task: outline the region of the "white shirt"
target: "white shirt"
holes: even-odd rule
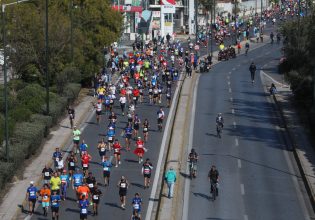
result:
[[[120,97],[119,102],[123,104],[127,103],[126,102],[126,98],[127,97],[124,96]]]

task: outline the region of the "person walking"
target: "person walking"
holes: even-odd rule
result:
[[[255,66],[254,62],[252,62],[249,68],[250,74],[251,72],[251,77],[252,83],[254,83],[256,68],[256,64]]]
[[[168,198],[172,198],[173,197],[174,185],[176,181],[176,171],[172,168],[174,167],[170,167],[168,171],[166,172],[165,176],[165,180],[168,186]]]

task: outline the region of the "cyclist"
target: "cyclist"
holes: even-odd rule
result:
[[[211,193],[213,193],[213,185],[218,183],[219,177],[219,173],[217,169],[216,170],[216,166],[212,165],[210,170],[208,174],[208,178],[211,185]],[[216,188],[216,196],[218,196],[218,188]]]
[[[41,189],[39,194],[40,194],[42,202],[42,206],[44,214],[44,216],[47,216],[48,212],[49,205],[50,201],[51,192],[49,188],[48,184],[44,184],[43,188]]]
[[[52,216],[52,220],[59,219],[59,208],[61,199],[60,195],[58,195],[56,191],[53,191],[53,193],[51,197],[51,204]]]
[[[190,165],[190,176],[196,178],[197,168],[198,155],[195,150],[196,149],[191,149],[191,152],[190,152],[188,157]]]
[[[61,191],[62,199],[65,200],[66,200],[67,194],[66,192],[70,182],[69,181],[69,175],[68,175],[66,170],[63,170],[63,172],[61,176],[60,174],[61,184]]]
[[[144,188],[149,188],[150,184],[150,179],[153,167],[153,166],[149,159],[147,158],[145,162],[143,164],[142,169],[142,173],[144,177]]]
[[[257,69],[255,64],[253,63],[255,62],[252,62],[249,68],[249,70],[251,74],[252,85],[254,82],[256,69]]]

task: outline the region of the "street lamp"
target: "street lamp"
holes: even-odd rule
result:
[[[5,143],[6,157],[8,161],[9,159],[9,143],[8,122],[8,104],[7,87],[8,89],[7,80],[7,61],[6,44],[7,46],[6,37],[6,22],[5,11],[6,7],[20,3],[31,1],[32,0],[18,0],[15,2],[4,4],[2,4],[2,30],[3,40],[3,56],[4,60],[3,64],[4,80],[4,99],[5,109],[4,113],[5,121]],[[48,0],[46,0],[45,11],[46,11],[45,34],[45,54],[46,76],[46,112],[48,115],[49,111],[49,82],[48,61]]]

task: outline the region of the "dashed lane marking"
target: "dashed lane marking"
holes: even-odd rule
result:
[[[241,168],[242,166],[241,161],[242,160],[238,159],[238,168]]]
[[[241,190],[241,194],[244,195],[245,195],[245,193],[244,184],[240,184]]]
[[[235,146],[239,146],[239,143],[238,138],[235,138]]]

